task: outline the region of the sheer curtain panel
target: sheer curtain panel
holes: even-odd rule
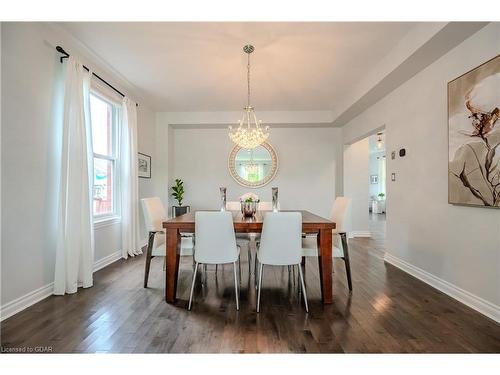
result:
[[[139,215],[138,182],[137,147],[137,116],[136,103],[125,97],[122,104],[122,116],[120,138],[120,164],[121,204],[122,238],[122,257],[126,259],[131,256],[142,254],[139,242]]]
[[[88,288],[93,285],[93,269],[94,247],[92,223],[92,173],[93,169],[91,128],[90,119],[90,81],[91,73],[86,71],[81,63],[70,56],[67,62],[65,82],[62,151],[59,200],[54,294],[59,295],[75,293],[78,287]]]

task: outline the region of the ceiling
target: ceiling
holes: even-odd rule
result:
[[[157,111],[182,112],[219,111],[238,111],[246,104],[246,56],[242,50],[243,44],[252,43],[256,49],[252,56],[251,82],[252,86],[252,103],[258,111],[301,111],[338,110],[336,103],[345,102],[344,97],[358,82],[371,73],[374,68],[417,23],[338,23],[150,23],[76,22],[60,24],[131,83],[149,107]]]

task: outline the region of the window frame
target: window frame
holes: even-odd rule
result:
[[[111,106],[112,110],[111,132],[112,152],[112,156],[96,153],[92,148],[93,165],[95,162],[95,158],[112,162],[112,212],[108,213],[98,214],[94,214],[94,204],[92,204],[92,215],[95,228],[112,224],[117,223],[121,221],[121,212],[119,203],[120,185],[120,178],[119,167],[120,169],[119,146],[120,142],[119,125],[121,118],[121,103],[112,96],[107,93],[99,86],[92,85],[90,91],[90,95],[93,96]],[[92,193],[94,193],[94,169],[92,172],[93,177],[92,182]]]

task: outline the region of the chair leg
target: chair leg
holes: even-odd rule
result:
[[[345,263],[347,279],[348,283],[349,291],[353,292],[352,291],[352,285],[351,272],[349,254],[348,249],[347,238],[345,233],[341,233],[341,238],[344,255],[343,259]]]
[[[249,276],[251,275],[251,271],[252,257],[250,243],[247,245],[248,251],[248,265],[249,271],[248,269],[249,275]]]
[[[239,310],[239,297],[238,284],[238,280],[236,268],[236,262],[233,263],[234,273],[234,279],[235,291],[236,305],[236,309]]]
[[[261,288],[262,282],[263,268],[263,264],[260,264],[259,275],[258,289],[257,304],[256,310],[258,314],[260,311],[260,304]]]
[[[258,272],[257,268],[258,264],[258,259],[256,255],[254,265],[254,275],[255,289],[259,288],[258,287]]]
[[[304,300],[306,312],[309,312],[307,298],[306,292],[303,275],[301,267],[300,268],[300,264],[298,268],[299,269],[299,273],[301,284],[301,288],[302,288]]]
[[[148,244],[145,263],[144,287],[145,288],[147,288],[147,286],[149,275],[151,259],[153,258],[152,254],[152,250],[154,239],[155,233],[150,231],[149,235]]]
[[[188,310],[191,310],[193,294],[194,290],[195,283],[197,272],[198,267],[199,263],[197,261],[195,267],[193,274],[192,284],[190,294],[189,302],[188,306]]]
[[[238,263],[238,272],[239,282],[241,286],[241,256],[239,256],[237,261]]]

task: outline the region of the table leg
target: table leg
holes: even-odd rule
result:
[[[175,228],[168,228],[166,231],[166,269],[165,294],[165,298],[167,303],[174,303],[176,298],[177,282],[178,276],[180,255],[178,252],[178,244],[180,240],[180,235],[179,231]]]
[[[323,304],[332,304],[332,233],[331,229],[329,230],[321,229],[318,234],[318,238],[319,258],[318,256],[319,264],[319,269],[321,284],[321,288]]]

